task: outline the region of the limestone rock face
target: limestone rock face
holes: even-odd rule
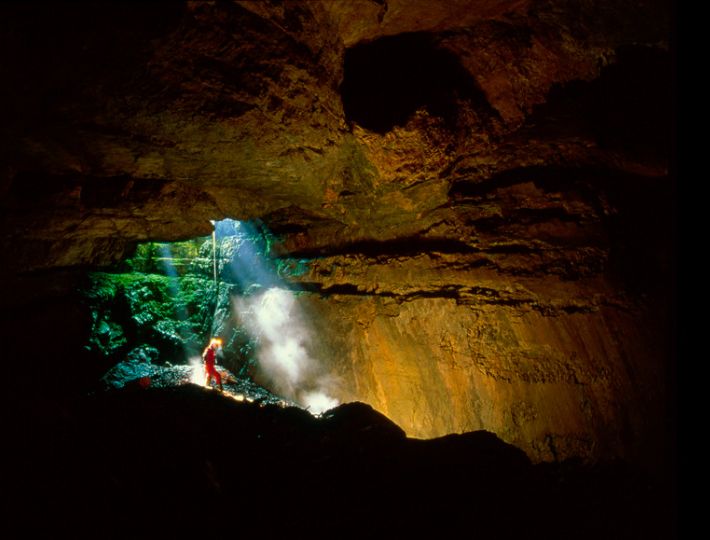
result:
[[[0,40],[4,52],[0,165],[0,198],[5,287],[11,304],[23,303],[13,283],[18,275],[59,268],[100,267],[122,259],[137,241],[174,240],[210,234],[210,220],[259,218],[281,238],[273,255],[307,260],[308,271],[293,283],[309,292],[302,297],[322,338],[315,351],[339,377],[340,399],[367,401],[417,438],[478,429],[491,430],[539,460],[570,457],[641,456],[644,446],[658,449],[664,435],[661,418],[668,402],[663,370],[672,349],[667,313],[672,299],[674,171],[671,166],[671,70],[669,5],[664,1],[539,2],[530,0],[247,1],[47,6],[15,4],[1,7]]]
[[[526,302],[508,304],[486,295],[464,301],[454,298],[417,298],[399,303],[390,297],[365,295],[308,300],[318,336],[315,356],[330,359],[336,396],[342,400],[357,399],[366,401],[400,425],[411,436],[423,438],[482,429],[498,433],[501,438],[525,450],[533,460],[550,460],[573,456],[595,459],[603,455],[634,459],[643,458],[655,437],[663,410],[649,397],[664,389],[663,371],[650,360],[668,345],[654,333],[643,313],[584,300],[552,307]],[[647,403],[638,409],[632,403]]]

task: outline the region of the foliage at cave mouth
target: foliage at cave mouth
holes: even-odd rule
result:
[[[220,336],[224,344],[219,353],[219,362],[240,379],[255,378],[279,394],[300,404],[314,412],[321,412],[338,404],[327,389],[332,382],[309,350],[307,322],[298,309],[295,293],[286,288],[284,278],[303,271],[304,261],[273,259],[269,256],[275,237],[260,224],[224,220],[216,223],[214,235],[177,243],[151,243],[139,245],[134,255],[109,272],[91,274],[84,295],[92,314],[92,327],[87,350],[113,369],[104,377],[116,381],[134,375],[139,380],[151,376],[168,381],[181,375],[177,372],[166,375],[161,366],[192,364],[195,375],[187,378],[199,384],[200,353],[211,336]]]

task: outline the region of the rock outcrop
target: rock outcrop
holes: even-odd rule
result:
[[[84,398],[60,410],[27,412],[26,437],[17,442],[24,454],[11,457],[16,466],[5,476],[6,508],[21,521],[14,530],[27,536],[59,535],[86,539],[100,533],[113,537],[227,537],[236,534],[265,537],[330,538],[334,533],[349,536],[428,536],[472,534],[505,538],[566,538],[572,531],[576,538],[664,538],[672,535],[661,484],[648,482],[636,468],[618,462],[586,467],[577,462],[532,465],[524,453],[485,430],[421,442],[405,438],[401,429],[364,403],[342,405],[319,420],[300,409],[241,403],[192,385],[178,387],[104,393]],[[43,519],[23,519],[31,514],[41,513]]]

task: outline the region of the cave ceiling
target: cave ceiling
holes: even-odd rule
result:
[[[107,264],[121,258],[136,241],[182,239],[210,233],[210,220],[259,218],[283,235],[282,251],[297,254],[325,254],[347,251],[347,246],[402,245],[415,240],[438,251],[477,254],[533,251],[554,270],[574,260],[591,273],[610,250],[608,222],[641,192],[663,193],[669,170],[670,95],[669,22],[667,3],[650,1],[415,0],[297,1],[243,1],[230,2],[58,4],[15,3],[3,6],[0,27],[3,54],[0,177],[4,249],[14,254],[4,270]]]

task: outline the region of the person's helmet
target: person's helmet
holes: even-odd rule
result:
[[[212,338],[210,342],[210,346],[212,346],[216,345],[217,347],[221,347],[222,343],[222,339],[220,338]]]

